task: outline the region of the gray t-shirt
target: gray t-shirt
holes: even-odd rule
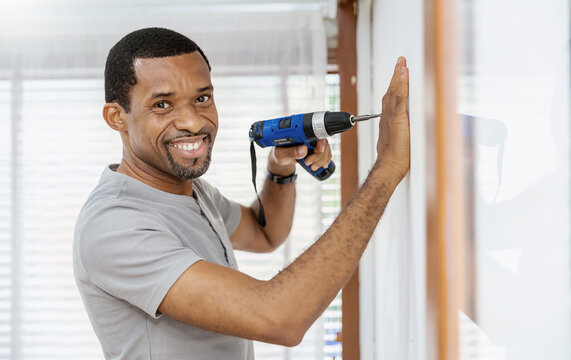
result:
[[[102,346],[106,359],[249,359],[254,359],[252,341],[197,328],[160,314],[157,309],[170,287],[188,267],[200,259],[236,269],[236,263],[229,237],[238,225],[241,215],[239,205],[223,197],[217,190],[201,179],[196,179],[192,187],[196,198],[163,192],[116,171],[117,165],[105,168],[99,183],[83,206],[76,223],[73,253],[75,279],[91,322]]]

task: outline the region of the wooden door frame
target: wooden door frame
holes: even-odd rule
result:
[[[338,39],[338,55],[340,98],[340,110],[353,114],[357,114],[357,59],[356,38],[357,16],[357,0],[339,0],[337,11]],[[358,266],[353,275],[342,291],[342,355],[344,359],[360,360],[359,287],[359,270]],[[358,149],[357,128],[341,133],[341,205],[344,206],[358,189]]]
[[[426,325],[427,360],[454,360],[459,358],[459,340],[458,313],[464,300],[464,273],[463,268],[465,232],[463,158],[463,138],[462,125],[457,114],[457,87],[459,56],[458,51],[457,0],[425,0],[425,105],[426,127],[426,160],[427,164],[426,185]]]

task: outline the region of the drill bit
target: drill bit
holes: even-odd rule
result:
[[[377,114],[372,114],[360,115],[353,118],[353,122],[358,122],[368,120],[377,117],[379,117],[383,114],[381,113]]]

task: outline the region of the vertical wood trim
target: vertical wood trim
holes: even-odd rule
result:
[[[458,56],[456,20],[458,16],[456,0],[425,0],[426,62],[427,126],[427,216],[427,246],[426,250],[427,278],[427,359],[452,360],[459,358],[458,334],[458,312],[463,292],[463,273],[462,269],[464,232],[464,202],[462,158],[463,151],[462,140],[462,127],[458,118],[456,109]]]
[[[337,14],[338,34],[338,52],[340,87],[340,109],[353,114],[357,114],[357,87],[356,81],[357,77],[356,28],[357,23],[356,12],[357,0],[340,0],[338,4]],[[359,315],[359,269],[357,268],[352,277],[343,289],[342,294],[342,355],[344,359],[360,360]],[[341,200],[342,206],[348,202],[358,188],[358,148],[357,129],[355,128],[341,134]]]

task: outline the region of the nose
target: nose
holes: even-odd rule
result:
[[[181,108],[174,122],[174,125],[177,130],[186,130],[194,134],[199,132],[206,124],[206,118],[199,113],[191,106],[186,106]]]

